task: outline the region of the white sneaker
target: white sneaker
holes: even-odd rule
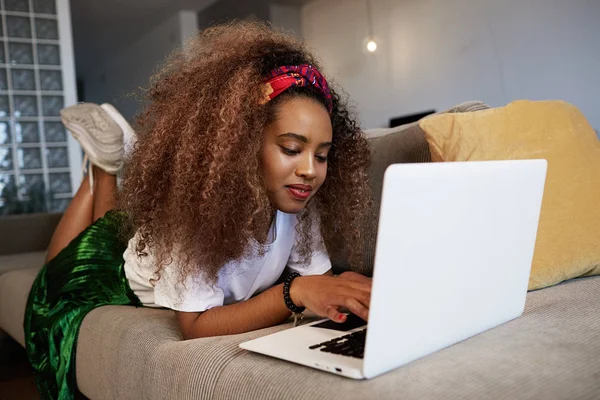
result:
[[[115,107],[108,103],[101,104],[101,106],[119,126],[123,132],[124,152],[125,156],[128,156],[132,151],[137,139],[135,132],[125,118],[119,113]]]
[[[84,159],[84,168],[88,158],[92,165],[93,164],[110,174],[115,175],[119,172],[123,164],[123,132],[120,127],[102,107],[96,104],[90,103],[82,103],[61,109],[61,119],[64,125],[72,134],[82,147],[86,156]],[[93,189],[93,182],[92,169],[89,168],[90,189]]]
[[[72,133],[75,138],[81,145],[90,162],[110,174],[115,174],[121,169],[123,162],[123,132],[119,126],[103,108],[96,104],[90,103],[81,103],[61,110],[61,119],[66,128]]]

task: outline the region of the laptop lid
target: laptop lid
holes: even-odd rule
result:
[[[522,315],[533,255],[547,166],[546,160],[520,160],[414,164],[398,164],[390,166],[385,172],[378,231],[370,312],[363,370],[365,377],[370,378]]]

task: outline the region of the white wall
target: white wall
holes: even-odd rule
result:
[[[139,87],[148,87],[149,79],[157,70],[158,66],[172,50],[182,45],[187,38],[196,34],[197,30],[197,11],[180,11],[172,15],[143,35],[130,46],[111,57],[107,58],[91,72],[84,77],[85,87],[85,101],[98,103],[111,102],[126,118],[130,118],[137,112],[140,105],[139,97],[132,94],[139,94]]]
[[[500,106],[517,99],[561,99],[575,104],[586,116],[594,128],[600,128],[600,0],[372,0],[374,32],[378,39],[379,50],[372,54],[366,52],[363,42],[368,32],[365,0],[319,0],[305,5],[302,10],[302,29],[304,37],[325,65],[327,73],[343,86],[357,104],[363,127],[368,128],[386,126],[390,117],[433,108],[440,110],[467,100],[482,100],[493,106]]]
[[[62,78],[64,90],[64,105],[67,107],[77,103],[75,68],[70,7],[70,0],[57,0],[57,5],[58,23],[60,43],[60,56],[62,63]],[[72,135],[67,135],[68,147],[68,156],[70,172],[72,195],[74,196],[79,186],[82,179],[82,172],[80,167],[82,162],[82,154],[80,146]],[[50,187],[48,181],[45,182],[46,187]]]

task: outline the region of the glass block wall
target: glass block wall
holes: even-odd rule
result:
[[[0,215],[53,211],[63,211],[72,196],[72,184],[69,161],[69,149],[67,133],[60,121],[59,111],[64,107],[65,101],[56,0],[0,0]]]

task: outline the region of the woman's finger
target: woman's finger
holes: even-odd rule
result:
[[[346,321],[346,315],[338,311],[338,309],[333,306],[328,306],[326,310],[326,316],[331,320],[335,322],[341,323]]]
[[[360,293],[355,293],[354,296],[356,299],[362,303],[362,305],[368,309],[370,308],[370,304],[371,294],[370,292],[358,292]]]
[[[344,305],[348,309],[354,314],[358,316],[362,319],[366,321],[368,320],[369,313],[369,309],[363,305],[360,301],[352,297],[347,297]]]
[[[360,282],[354,281],[350,281],[346,280],[341,282],[344,282],[344,289],[343,293],[348,296],[355,297],[361,301],[364,305],[368,307],[370,301],[371,291],[371,285]]]
[[[350,288],[347,288],[343,293],[341,298],[343,302],[342,305],[343,308],[347,308],[346,307],[347,298],[351,298],[355,299],[362,304],[365,308],[369,309],[370,305],[371,293]]]

